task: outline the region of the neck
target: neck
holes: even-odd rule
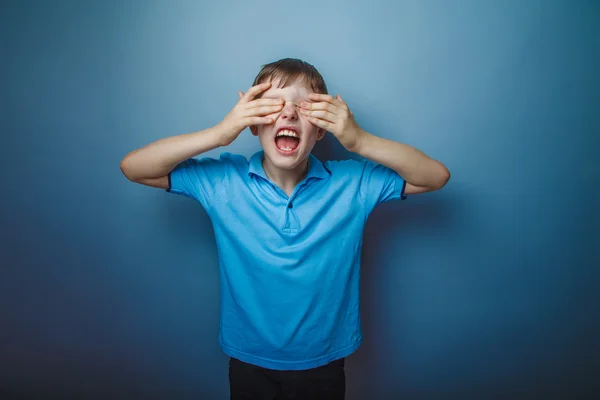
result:
[[[263,157],[262,164],[266,174],[269,179],[278,186],[289,196],[297,185],[300,182],[305,178],[308,171],[308,158],[304,160],[296,167],[292,169],[280,169],[271,164],[267,158]]]

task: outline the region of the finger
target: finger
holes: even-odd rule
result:
[[[241,100],[243,97],[244,93],[242,92],[238,92],[239,99]]]
[[[328,130],[335,124],[332,123],[318,118],[312,117],[308,117],[309,122],[310,122],[314,125],[323,129]]]
[[[283,99],[257,99],[248,103],[248,108],[260,107],[265,106],[276,106],[285,104]]]
[[[268,125],[273,123],[274,119],[267,117],[248,117],[246,120],[246,124],[247,126],[256,125]]]
[[[246,116],[262,116],[278,112],[282,109],[282,105],[277,105],[273,106],[267,106],[257,107],[251,108],[247,110]]]
[[[241,100],[245,102],[249,102],[251,100],[257,95],[265,91],[271,86],[271,82],[265,82],[251,87]]]
[[[335,105],[341,108],[344,106],[344,103],[330,95],[326,94],[315,93],[311,93],[310,95],[309,93],[309,98],[318,101],[327,102]]]
[[[349,108],[346,102],[342,99],[341,95],[338,94],[336,97],[340,102],[343,106],[344,109],[348,111],[349,111]]]
[[[312,117],[324,120],[333,123],[337,122],[336,121],[336,115],[330,112],[323,110],[312,111],[308,110],[301,110],[302,114],[308,117]]]
[[[325,110],[330,112],[333,114],[337,115],[339,111],[335,109],[338,108],[330,103],[322,102],[315,103],[303,102],[301,104],[301,108],[307,110]]]

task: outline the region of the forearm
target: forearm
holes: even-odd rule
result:
[[[197,132],[182,134],[161,139],[131,152],[125,156],[121,163],[121,169],[124,175],[130,180],[134,181],[144,179],[156,178],[164,176],[171,172],[178,164],[185,160],[221,146],[220,139],[221,137],[218,126]]]
[[[382,138],[363,131],[357,145],[356,153],[375,162],[386,166],[397,172],[404,180],[412,185],[434,189],[439,189],[445,185],[449,178],[449,171],[443,164],[431,158],[421,151],[411,146],[394,141]]]

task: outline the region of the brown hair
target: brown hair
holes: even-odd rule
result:
[[[264,65],[254,81],[253,86],[258,84],[276,79],[280,79],[279,87],[282,88],[299,78],[308,83],[314,92],[324,94],[328,93],[324,79],[314,66],[304,61],[293,58],[286,58]]]

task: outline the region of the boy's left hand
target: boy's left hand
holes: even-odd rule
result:
[[[354,118],[354,114],[350,111],[348,106],[342,99],[340,95],[334,97],[330,95],[311,93],[308,98],[315,102],[312,103],[304,101],[300,104],[300,112],[307,117],[309,121],[315,125],[332,133],[347,150],[353,152],[357,149],[361,138],[365,132],[359,127]]]

